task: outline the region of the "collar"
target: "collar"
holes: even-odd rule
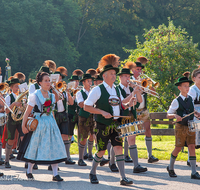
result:
[[[119,84],[122,89],[129,89],[129,85],[128,84],[126,88],[123,84],[119,83],[121,84]]]
[[[184,101],[186,97],[181,94],[179,95],[183,100]],[[187,99],[189,97],[187,94]]]
[[[112,88],[108,85],[104,80],[103,82],[103,86],[104,84],[105,88],[111,88],[111,89],[116,87],[115,86],[113,83]]]
[[[89,94],[90,90],[88,92],[83,86],[83,90],[86,94],[87,91]]]
[[[16,94],[12,92],[13,95],[16,100],[17,96]]]

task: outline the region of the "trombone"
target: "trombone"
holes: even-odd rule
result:
[[[147,87],[148,85],[148,81],[145,81],[148,79],[144,79],[141,81],[137,80],[133,80],[131,79],[126,82],[128,82],[136,86],[137,86],[141,87],[142,91],[151,95],[155,97],[160,98],[159,94],[156,92],[152,90]]]

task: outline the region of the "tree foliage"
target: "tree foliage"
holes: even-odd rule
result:
[[[136,42],[137,48],[133,50],[125,50],[130,53],[128,60],[135,61],[137,57],[142,56],[146,56],[149,60],[145,67],[145,73],[151,78],[156,81],[160,83],[160,87],[156,90],[160,95],[160,99],[153,97],[149,96],[149,107],[151,111],[162,111],[167,110],[172,100],[177,96],[179,92],[177,88],[174,84],[177,80],[186,71],[192,72],[197,66],[200,59],[200,52],[197,48],[197,44],[193,43],[193,39],[188,34],[185,30],[180,27],[176,27],[170,19],[168,26],[163,24],[156,28],[153,27],[149,30],[145,30],[144,36],[145,40],[142,44],[136,37]]]

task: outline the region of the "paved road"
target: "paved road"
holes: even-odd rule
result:
[[[94,190],[133,189],[139,189],[143,190],[152,189],[158,189],[160,190],[165,189],[170,190],[174,189],[176,190],[191,189],[195,190],[200,189],[200,180],[194,180],[190,179],[190,169],[185,162],[176,162],[175,170],[178,176],[178,177],[174,179],[169,177],[166,168],[169,162],[170,161],[160,161],[154,164],[148,164],[146,159],[141,159],[139,160],[142,166],[146,166],[149,170],[145,173],[141,174],[133,174],[133,163],[125,163],[126,174],[128,178],[133,179],[134,183],[133,185],[128,187],[119,185],[119,173],[111,173],[111,172],[107,165],[103,167],[98,166],[97,174],[100,184],[90,184],[88,177],[92,162],[86,161],[89,166],[83,167],[76,165],[66,165],[63,163],[59,164],[60,171],[59,173],[64,180],[63,182],[52,182],[52,172],[47,170],[47,166],[41,165],[39,166],[39,170],[33,170],[33,174],[36,180],[33,181],[27,180],[25,173],[24,163],[13,158],[10,162],[12,169],[5,169],[4,166],[0,166],[0,170],[5,174],[3,178],[0,178],[0,190],[18,190],[18,189],[22,190],[51,189],[59,189],[82,190]],[[78,161],[78,155],[72,155],[73,160]],[[200,167],[196,169],[200,171]]]

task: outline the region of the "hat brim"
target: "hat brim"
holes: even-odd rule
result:
[[[102,71],[99,75],[101,78],[103,74],[104,73],[109,70],[115,70],[117,75],[119,71],[119,68],[113,67],[112,68],[108,68]]]
[[[133,76],[133,74],[131,73],[126,73],[122,72],[117,74],[119,76],[123,74],[127,74],[131,76]]]
[[[10,83],[9,84],[9,88],[12,84],[16,84],[20,85],[20,83],[18,82],[12,82]]]
[[[88,79],[92,79],[93,80],[95,78],[91,77],[86,77],[88,78],[84,78],[78,81],[81,82]]]
[[[186,81],[181,81],[174,84],[177,86],[178,86],[182,83],[188,82],[190,85],[194,83],[192,80],[184,80]]]

